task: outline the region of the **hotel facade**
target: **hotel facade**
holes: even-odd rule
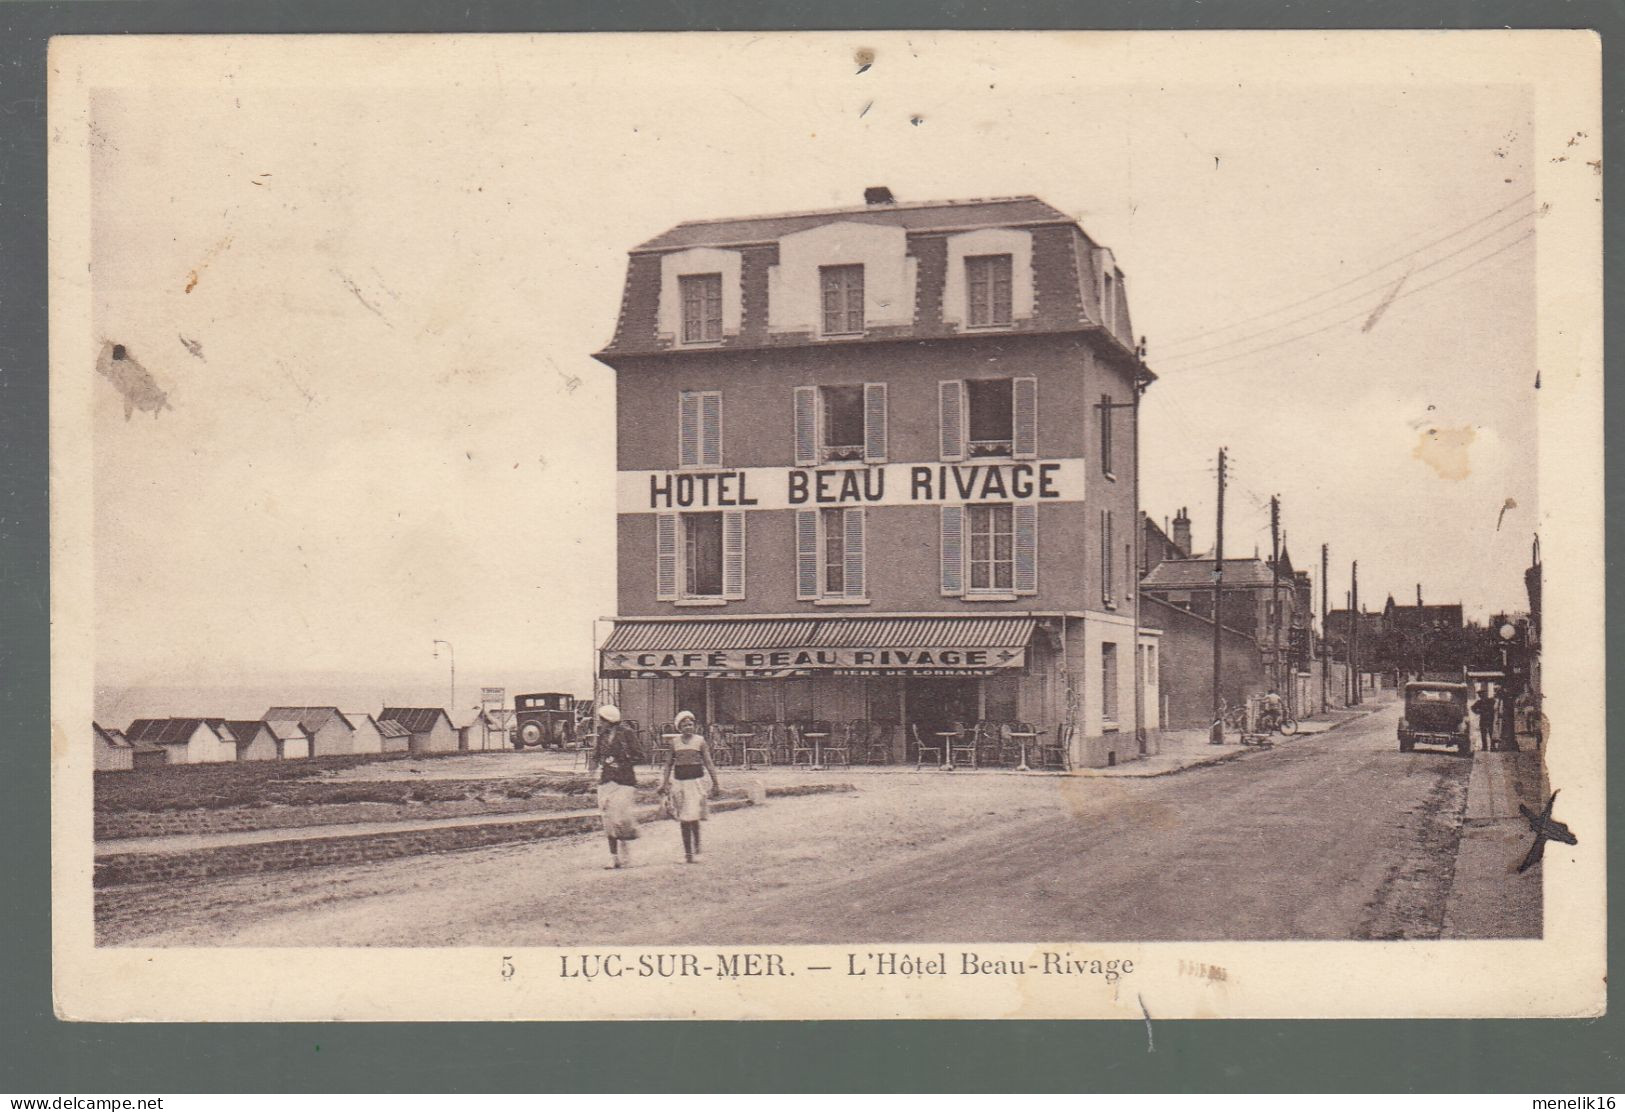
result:
[[[858,209],[684,223],[632,249],[614,340],[595,356],[617,373],[618,616],[598,651],[600,689],[646,727],[691,709],[704,723],[872,719],[891,724],[1024,720],[1066,740],[1074,767],[1129,761],[1156,746],[1157,631],[1137,627],[1137,398],[1154,378],[1135,350],[1122,272],[1074,220],[1034,197],[907,205],[874,188]],[[908,758],[908,730],[895,730],[897,760]]]

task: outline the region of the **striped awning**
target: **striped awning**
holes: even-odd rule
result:
[[[987,675],[999,670],[1023,667],[1037,621],[1028,617],[968,617],[901,618],[835,617],[734,620],[618,621],[601,651],[601,674],[612,677],[696,675],[727,676],[805,675],[814,672],[863,675],[888,674]]]

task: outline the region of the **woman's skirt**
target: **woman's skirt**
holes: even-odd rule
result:
[[[624,840],[631,840],[639,837],[639,826],[634,806],[636,789],[629,785],[609,782],[599,784],[597,790],[598,805],[603,817],[604,830],[608,837]]]
[[[674,780],[669,787],[675,819],[683,822],[703,820],[707,818],[708,807],[707,803],[708,795],[703,778],[690,780]]]

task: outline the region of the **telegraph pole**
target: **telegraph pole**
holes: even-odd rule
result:
[[[1211,743],[1222,743],[1223,737],[1222,719],[1223,715],[1222,674],[1221,607],[1223,583],[1224,539],[1224,504],[1227,473],[1227,450],[1221,447],[1218,454],[1216,532],[1213,601],[1213,668],[1212,697],[1213,715],[1217,737],[1210,736]]]
[[[1357,575],[1358,565],[1355,560],[1351,566],[1351,605],[1350,668],[1353,679],[1354,703],[1359,704],[1363,702],[1363,692],[1358,664],[1360,623],[1358,585]]]
[[[1279,693],[1284,681],[1285,671],[1282,666],[1280,633],[1281,625],[1281,613],[1279,592],[1280,582],[1280,501],[1278,495],[1272,495],[1270,502],[1272,542],[1272,657],[1273,683]]]
[[[1323,543],[1322,552],[1321,664],[1321,693],[1322,713],[1329,713],[1329,665],[1330,661],[1328,636],[1329,602],[1329,585],[1328,581],[1329,559],[1329,545]]]

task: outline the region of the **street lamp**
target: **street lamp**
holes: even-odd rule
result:
[[[450,699],[448,705],[449,713],[455,713],[456,701],[455,658],[453,646],[449,641],[436,639],[433,641],[434,649],[433,656],[438,660],[438,647],[443,645],[447,648],[450,661],[450,676],[451,684]]]

